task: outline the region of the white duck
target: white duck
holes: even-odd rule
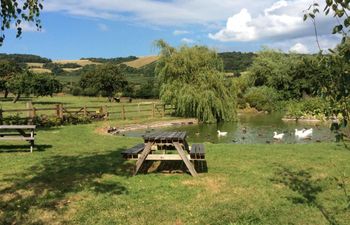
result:
[[[283,133],[277,134],[277,132],[274,132],[274,134],[273,138],[277,140],[282,140],[285,134]]]
[[[300,129],[302,130],[295,129],[295,136],[297,137],[301,136],[299,135],[301,134],[307,129]]]
[[[219,129],[217,132],[219,137],[222,136],[226,136],[228,132],[221,132]]]
[[[312,128],[305,130],[301,133],[300,133],[298,137],[302,139],[304,139],[311,138],[313,133],[313,128]]]

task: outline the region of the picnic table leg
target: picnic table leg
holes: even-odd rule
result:
[[[30,151],[32,154],[34,145],[34,140],[31,140],[30,143]],[[32,129],[30,134],[33,139],[34,136],[34,130]]]
[[[189,170],[192,176],[198,176],[198,175],[196,171],[191,163],[186,156],[186,155],[179,142],[173,142],[174,145],[178,152],[180,156],[184,162],[186,166]]]
[[[155,143],[149,142],[145,145],[145,146],[144,150],[142,152],[140,158],[137,160],[136,164],[136,168],[134,174],[135,175],[136,175],[138,171],[141,167],[144,161],[148,155],[151,151],[151,146]]]

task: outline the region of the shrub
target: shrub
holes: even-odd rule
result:
[[[253,87],[249,88],[244,96],[245,101],[252,107],[253,107],[260,111],[266,111],[270,112],[275,110],[278,106],[278,103],[281,98],[278,92],[273,88],[264,86],[259,86],[261,87]]]
[[[332,114],[330,104],[326,100],[319,97],[314,97],[316,98],[310,98],[304,99],[301,101],[290,101],[286,108],[286,117],[298,119],[300,118],[311,119],[316,119],[325,120],[327,115],[328,115]]]
[[[98,95],[98,90],[96,90],[96,89],[92,87],[89,87],[85,89],[84,88],[83,95],[93,97]]]
[[[71,92],[73,96],[79,96],[83,94],[83,90],[79,87],[74,87]]]

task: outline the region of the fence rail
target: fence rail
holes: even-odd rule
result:
[[[28,102],[25,109],[0,109],[0,124],[3,124],[3,121],[7,118],[11,116],[16,115],[24,119],[33,119],[38,116],[43,116],[60,118],[62,119],[66,116],[81,116],[93,118],[106,119],[122,119],[144,117],[146,116],[151,117],[163,117],[172,113],[175,107],[159,103],[148,102],[146,103],[136,103],[118,104],[111,106],[103,105],[105,106],[74,106],[70,107],[62,104],[56,104],[51,107],[45,107],[41,108],[33,106],[32,102]]]

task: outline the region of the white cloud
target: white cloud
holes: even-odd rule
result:
[[[189,34],[190,32],[186,30],[175,30],[173,33],[173,35],[180,35]]]
[[[255,27],[249,25],[251,24],[252,18],[247,9],[244,8],[237,14],[233,16],[228,18],[227,22],[226,27],[215,34],[209,34],[209,37],[216,40],[225,41],[229,41],[242,40],[246,41],[255,40],[257,36]]]
[[[182,38],[181,41],[182,42],[186,44],[192,44],[196,42],[192,39],[186,38]]]
[[[239,13],[232,16],[227,19],[226,27],[214,34],[210,33],[209,38],[216,40],[225,42],[230,41],[253,41],[265,39],[279,39],[294,38],[312,35],[313,31],[313,27],[310,21],[304,22],[303,19],[303,10],[305,10],[312,1],[308,0],[280,0],[261,10],[265,13],[258,13],[254,18],[248,9],[242,9]],[[332,18],[323,16],[320,13],[317,18],[318,26],[320,34],[331,31]]]
[[[305,37],[298,38],[292,39],[287,39],[282,41],[278,41],[267,45],[269,47],[275,49],[279,49],[285,52],[293,51],[293,50],[302,54],[303,46],[308,50],[304,53],[315,53],[319,51],[315,38],[315,36],[307,36]],[[341,37],[329,34],[327,35],[321,35],[318,37],[320,46],[321,48],[324,52],[328,52],[328,49],[332,49],[336,47],[336,45],[340,43],[340,41]]]
[[[309,51],[307,47],[301,43],[296,43],[296,44],[292,46],[289,50],[291,52],[305,54],[309,53]]]
[[[98,24],[97,25],[99,30],[105,32],[109,30],[109,27],[105,24],[100,23]]]
[[[173,0],[169,1],[151,0],[131,0],[133,1],[118,0],[45,0],[44,11],[49,12],[64,12],[73,15],[97,18],[123,20],[154,25],[177,26],[181,26],[191,24],[201,24],[205,25],[221,23],[233,12],[238,11],[247,5],[247,2],[242,0],[222,0],[218,1],[208,0]],[[255,1],[254,4],[250,4],[249,9],[253,11],[257,11],[271,4],[275,0],[266,0],[264,1]]]

